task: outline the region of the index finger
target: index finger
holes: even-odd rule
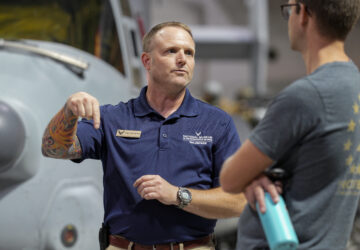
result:
[[[99,129],[100,127],[100,108],[98,103],[96,102],[94,102],[92,106],[93,106],[93,117],[94,127],[95,129]]]
[[[142,182],[150,180],[153,178],[153,175],[143,175],[134,182],[133,186],[136,187],[142,183]]]
[[[261,186],[257,186],[254,192],[255,196],[255,199],[258,204],[259,209],[261,213],[265,213],[266,212],[265,197],[265,193],[262,187]]]
[[[274,183],[269,179],[266,177],[264,177],[262,181],[264,183],[262,184],[264,188],[270,195],[272,199],[275,204],[279,202],[279,196],[275,183]]]

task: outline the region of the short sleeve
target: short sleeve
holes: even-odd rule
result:
[[[216,187],[220,186],[219,177],[221,168],[225,160],[233,154],[240,146],[241,145],[238,133],[237,132],[235,125],[231,117],[229,117],[229,121],[228,122],[224,127],[223,133],[216,144],[215,147],[213,166],[214,170],[213,182],[213,186]]]
[[[81,148],[82,152],[82,156],[81,159],[72,160],[77,163],[81,162],[85,159],[101,159],[101,154],[103,143],[103,112],[103,107],[100,108],[101,116],[101,121],[99,129],[95,129],[93,125],[93,121],[91,120],[83,119],[78,122],[77,132],[76,134],[80,143]]]
[[[301,79],[288,87],[275,98],[268,108],[264,117],[250,135],[249,140],[261,151],[275,161],[279,160],[284,154],[296,144],[308,139],[309,137],[314,136],[314,129],[322,118],[323,110],[323,105],[315,88],[306,79]]]

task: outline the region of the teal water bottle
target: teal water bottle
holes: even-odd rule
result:
[[[275,205],[269,193],[265,193],[266,213],[262,214],[259,209],[258,202],[256,205],[257,211],[261,221],[262,226],[264,230],[267,241],[271,250],[295,250],[299,244],[298,239],[291,221],[283,199],[280,195],[279,198],[279,202]]]

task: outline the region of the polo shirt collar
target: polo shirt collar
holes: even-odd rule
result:
[[[176,116],[189,116],[187,117],[197,116],[199,113],[198,109],[198,105],[195,98],[194,99],[187,88],[186,91],[184,99],[181,105],[178,110],[171,115],[171,117]],[[140,96],[134,100],[134,112],[135,116],[145,116],[149,114],[153,113],[157,114],[157,112],[148,104],[146,96],[147,86],[144,86],[140,92]]]

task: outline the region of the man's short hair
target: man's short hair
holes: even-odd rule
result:
[[[193,36],[190,28],[186,24],[179,22],[171,21],[169,22],[165,22],[158,24],[155,26],[147,33],[144,35],[142,43],[144,53],[145,52],[150,52],[152,48],[151,47],[151,43],[154,36],[162,29],[166,27],[178,27],[183,29],[188,32],[192,39],[193,39]]]
[[[344,41],[351,30],[356,23],[359,17],[360,9],[360,0],[297,0],[295,1],[303,4],[307,7],[310,14],[313,13],[315,16],[318,30],[320,34],[326,37],[333,39],[338,39]]]

